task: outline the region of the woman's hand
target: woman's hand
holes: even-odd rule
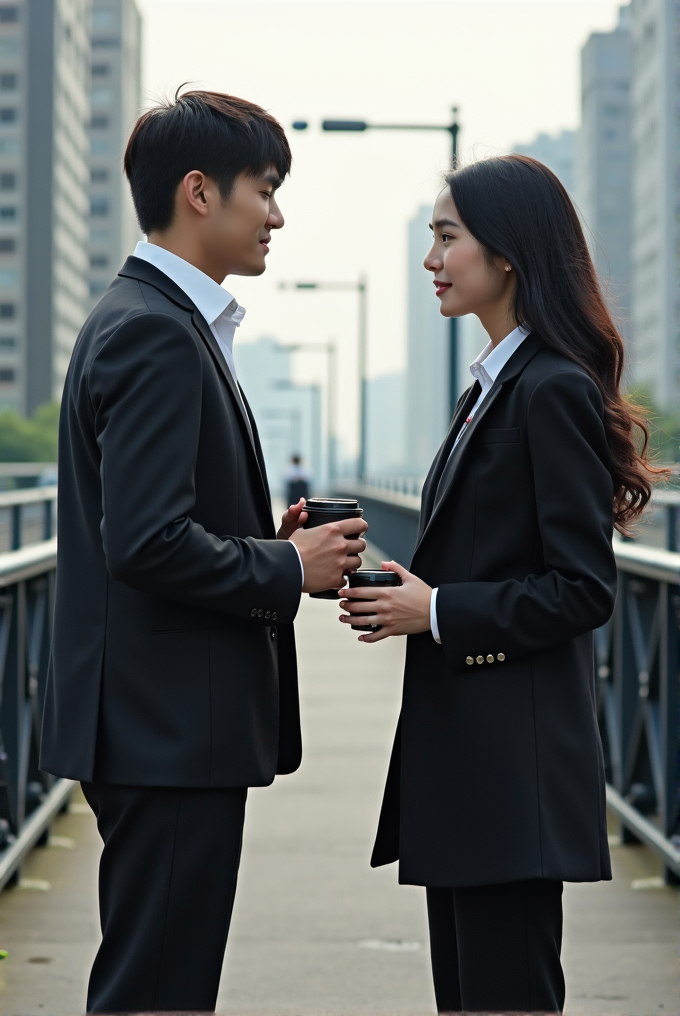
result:
[[[277,534],[277,539],[288,540],[298,529],[302,528],[307,520],[308,515],[304,508],[306,503],[304,498],[300,498],[298,503],[289,507],[282,517],[281,526]]]
[[[390,636],[414,634],[430,630],[430,604],[432,589],[423,581],[395,562],[382,562],[382,570],[396,572],[402,579],[402,586],[387,586],[379,588],[360,587],[343,589],[342,593],[346,598],[340,602],[340,607],[349,613],[339,616],[342,623],[351,624],[353,620],[360,624],[381,625],[381,631],[362,634],[358,640],[367,643],[377,642]],[[358,619],[354,615],[363,613],[369,615]]]

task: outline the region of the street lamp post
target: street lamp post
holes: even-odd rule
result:
[[[445,131],[450,135],[451,141],[452,167],[456,167],[458,152],[458,136],[460,128],[458,120],[458,106],[452,107],[453,117],[452,122],[448,125],[408,124],[376,124],[358,120],[323,120],[321,126],[324,132],[363,132],[367,130],[412,131]],[[458,398],[458,320],[451,317],[449,327],[449,393],[450,413],[451,417]],[[307,121],[295,121],[292,125],[294,130],[303,131],[309,127]]]
[[[336,478],[336,464],[337,426],[336,417],[337,395],[337,350],[335,342],[330,341],[326,343],[299,343],[289,344],[279,347],[288,351],[301,352],[324,352],[327,357],[327,420],[326,424],[328,437],[327,448],[328,478],[330,485]]]
[[[319,282],[298,282],[291,284],[283,282],[278,285],[282,289],[335,291],[340,292],[355,292],[358,296],[358,381],[359,403],[359,451],[357,473],[360,481],[364,481],[366,476],[367,450],[367,324],[368,284],[366,276],[362,274],[357,281]]]

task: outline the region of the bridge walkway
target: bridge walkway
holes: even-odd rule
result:
[[[397,886],[395,866],[373,871],[367,865],[398,707],[403,641],[398,639],[367,648],[337,622],[334,604],[304,597],[298,624],[306,759],[298,774],[278,780],[274,787],[250,792],[243,866],[218,1008],[219,1013],[267,1016],[388,1016],[435,1016],[434,1001],[429,979],[424,894],[419,888]],[[569,985],[568,1016],[655,1016],[678,1013],[678,892],[660,883],[661,863],[646,848],[613,846],[615,877],[613,883],[566,886],[565,964]],[[94,820],[78,794],[70,812],[54,821],[50,846],[33,851],[23,867],[21,884],[0,894],[0,945],[10,956],[0,963],[0,1011],[3,1016],[74,1016],[82,1012],[87,971],[97,946],[96,875],[99,846]]]

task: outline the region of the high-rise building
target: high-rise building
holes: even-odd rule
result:
[[[407,470],[417,476],[424,476],[446,432],[449,421],[449,321],[440,315],[440,305],[435,295],[431,275],[423,268],[423,260],[432,242],[429,227],[432,211],[431,204],[420,207],[408,225],[408,326],[406,414],[407,420],[406,434]]]
[[[404,473],[406,453],[405,440],[405,412],[406,374],[401,371],[377,376],[368,379],[367,422],[367,473],[369,477],[400,474]]]
[[[106,289],[141,236],[129,190],[122,168],[123,155],[128,135],[141,107],[141,19],[135,0],[92,0],[91,31],[90,99],[91,103],[90,136],[90,168],[89,279],[90,306],[94,305]]]
[[[538,134],[532,142],[518,144],[513,147],[513,152],[526,155],[536,159],[548,166],[560,180],[569,192],[573,194],[574,184],[575,131],[565,130],[554,136],[543,132]]]
[[[1,0],[0,5],[0,405],[31,413],[37,406],[60,395],[70,353],[87,308],[87,242],[89,23],[89,0]]]
[[[678,118],[680,103],[680,3],[676,0],[632,0],[630,7],[633,70],[631,91],[632,119],[632,225],[631,270],[632,324],[631,367],[634,381],[648,390],[662,409],[676,411],[680,402],[680,124]]]
[[[234,358],[238,376],[255,418],[263,451],[270,488],[273,494],[283,494],[285,473],[294,454],[300,455],[311,475],[314,489],[318,491],[324,481],[326,455],[323,443],[321,388],[316,384],[297,385],[292,379],[292,351],[271,338],[261,338],[255,342],[245,343],[237,340],[234,345]]]
[[[578,135],[575,181],[575,199],[583,219],[592,256],[612,312],[624,336],[630,337],[631,239],[632,205],[631,182],[632,155],[631,148],[631,96],[632,52],[630,30],[630,6],[620,9],[618,25],[614,31],[593,33],[586,42],[581,55],[582,122]]]

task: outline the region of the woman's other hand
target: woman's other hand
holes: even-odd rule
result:
[[[281,525],[277,534],[277,539],[287,540],[299,529],[303,527],[308,517],[308,513],[304,510],[306,501],[301,497],[297,504],[290,506],[282,516]]]
[[[395,572],[402,580],[402,586],[387,586],[380,588],[358,587],[341,590],[345,597],[340,603],[340,607],[348,612],[339,616],[342,623],[351,624],[353,620],[360,624],[381,625],[381,631],[362,634],[358,641],[373,643],[391,636],[414,634],[430,630],[430,604],[432,588],[395,561],[382,562],[382,570]],[[357,620],[355,614],[369,614]]]

